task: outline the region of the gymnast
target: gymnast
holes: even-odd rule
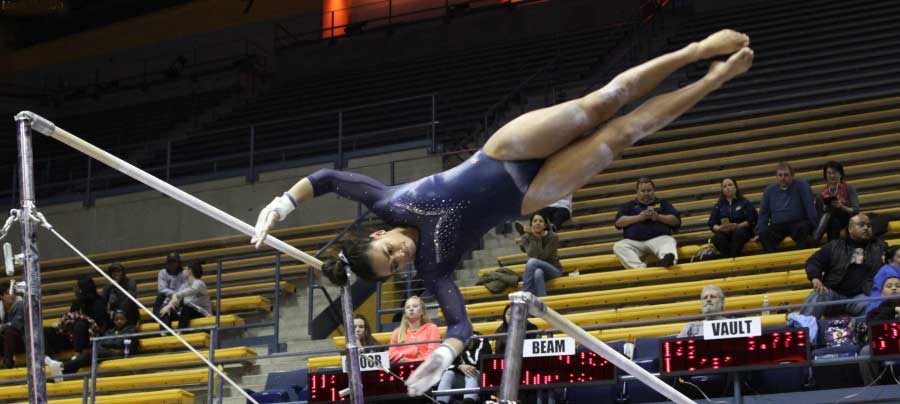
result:
[[[453,274],[465,253],[477,247],[478,240],[495,225],[536,211],[580,188],[606,167],[626,148],[662,128],[687,111],[705,96],[750,68],[753,57],[748,36],[731,30],[722,30],[700,41],[632,68],[620,74],[602,88],[583,97],[521,115],[495,132],[479,151],[452,169],[398,186],[388,186],[361,174],[323,169],[301,180],[261,210],[251,242],[258,248],[270,230],[301,203],[322,194],[333,193],[364,204],[393,229],[373,231],[368,237],[342,241],[338,255],[325,260],[321,271],[333,284],[342,285],[348,283],[344,264],[363,279],[383,281],[413,262],[427,289],[436,297],[445,317],[447,329],[444,341],[406,381],[410,396],[421,395],[437,383],[443,372],[463,349],[472,332],[461,293],[453,279]],[[676,70],[694,62],[729,54],[727,61],[713,61],[705,77],[675,91],[653,97],[628,114],[613,119],[614,114],[626,104],[645,95]]]

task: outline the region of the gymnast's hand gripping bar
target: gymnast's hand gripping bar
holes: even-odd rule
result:
[[[254,227],[156,177],[68,132],[58,127],[52,122],[30,111],[22,111],[19,115],[24,116],[32,121],[32,129],[57,140],[111,167],[136,180],[141,182],[162,193],[246,235],[251,236],[255,234]],[[321,268],[322,262],[314,257],[269,234],[263,242],[268,245],[286,254],[311,266],[317,270]]]

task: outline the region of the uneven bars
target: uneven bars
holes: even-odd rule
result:
[[[696,404],[694,401],[642,368],[626,357],[613,349],[555,311],[529,292],[515,292],[508,296],[513,305],[525,305],[532,316],[539,317],[543,319],[601,356],[616,366],[674,402],[680,404]],[[509,361],[521,360],[521,355],[514,358],[507,358],[505,370],[518,364]],[[508,346],[515,343],[521,346],[523,340],[513,341],[509,338]],[[500,386],[502,392],[505,386]],[[524,334],[519,334],[520,338]],[[507,353],[511,352],[507,348]]]
[[[32,120],[32,129],[57,140],[113,168],[134,179],[139,181],[164,194],[240,232],[250,236],[255,234],[254,227],[158,178],[131,164],[58,127],[52,122],[30,111],[22,111],[20,114]],[[321,269],[322,262],[314,257],[269,234],[264,241],[269,246],[276,249],[317,269]]]

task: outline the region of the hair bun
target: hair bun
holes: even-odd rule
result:
[[[340,260],[334,257],[330,257],[323,262],[321,270],[324,276],[333,284],[337,286],[344,286],[348,284],[348,277],[343,264]]]

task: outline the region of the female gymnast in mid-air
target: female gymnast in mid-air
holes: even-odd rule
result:
[[[731,30],[723,30],[674,52],[656,58],[620,74],[602,88],[581,98],[526,113],[508,123],[492,135],[482,148],[464,162],[449,170],[398,186],[386,186],[371,178],[360,174],[324,169],[302,179],[281,196],[276,198],[260,212],[252,242],[259,248],[270,229],[304,201],[331,192],[364,204],[393,228],[374,232],[366,238],[343,241],[338,255],[325,260],[321,272],[336,285],[348,283],[343,265],[348,265],[359,277],[370,280],[385,280],[412,261],[427,290],[437,298],[448,326],[444,341],[406,381],[410,396],[421,395],[438,382],[443,372],[463,349],[472,332],[461,293],[453,279],[453,273],[464,255],[475,247],[485,233],[498,224],[536,211],[582,187],[591,177],[605,168],[626,148],[662,128],[687,111],[705,96],[750,68],[753,57],[748,36]],[[703,78],[678,90],[651,98],[630,113],[611,119],[622,106],[645,95],[676,70],[691,63],[728,54],[728,61],[714,61]]]

